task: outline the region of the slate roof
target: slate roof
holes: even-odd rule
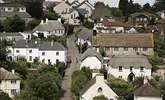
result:
[[[73,31],[78,32],[78,37],[85,40],[89,40],[92,41],[93,33],[93,31],[89,29],[82,26],[82,27],[75,28],[75,30]]]
[[[18,42],[17,40],[13,46],[15,48],[37,48],[41,50],[65,50],[65,47],[61,44],[57,42],[41,42],[37,43],[33,42],[32,41],[28,42],[25,40],[19,40]]]
[[[153,48],[154,46],[153,33],[145,33],[137,34],[139,33],[129,34],[109,34],[99,33],[101,34],[97,34],[93,39],[92,44],[94,47],[144,47]]]
[[[18,32],[11,33],[10,31],[10,33],[8,32],[6,33],[0,33],[0,37],[13,36],[23,36]]]
[[[7,12],[1,11],[0,13],[0,17],[12,17],[17,15],[18,16],[25,18],[31,18],[31,15],[26,12],[17,12],[19,11],[11,12]]]
[[[20,80],[20,77],[16,75],[11,72],[8,71],[3,68],[0,68],[0,80],[10,80],[15,79],[16,80]]]
[[[152,68],[152,66],[149,62],[146,56],[140,55],[120,55],[118,56],[114,56],[110,59],[109,64],[110,64],[112,68],[119,68],[117,67],[121,66],[125,68],[130,68],[132,66],[134,68],[140,68],[141,66],[145,68]]]
[[[154,16],[156,15],[146,12],[138,12],[134,13],[128,16],[135,17],[141,15],[148,16],[146,17]]]
[[[140,96],[145,97],[162,97],[160,91],[158,90],[148,83],[145,84],[136,90],[134,93],[135,96],[139,96],[142,97]]]
[[[26,7],[24,5],[20,4],[8,3],[0,3],[0,7]]]
[[[64,30],[65,29],[62,23],[58,21],[48,20],[49,21],[42,24],[41,23],[36,27],[32,30],[34,31],[49,31],[60,30]]]
[[[101,62],[103,61],[103,57],[100,55],[102,54],[100,54],[94,50],[90,48],[89,48],[81,55],[80,60],[81,61],[82,61],[88,57],[93,57],[94,56],[98,58]]]

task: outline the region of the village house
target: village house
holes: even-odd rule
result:
[[[165,66],[163,65],[157,65],[156,67],[158,68],[153,72],[153,76],[159,76],[161,78],[159,79],[165,80]]]
[[[146,27],[150,24],[152,20],[156,20],[157,19],[153,14],[145,12],[146,13],[139,12],[135,13],[134,13],[130,15],[129,14],[128,20],[127,24],[128,22],[131,26],[132,25],[136,27]]]
[[[79,12],[74,8],[67,2],[65,1],[63,1],[61,2],[54,7],[53,10],[63,18],[67,21],[65,22],[73,25],[79,25],[80,23],[78,22],[80,22],[78,18],[79,16]]]
[[[27,21],[33,20],[32,19],[31,15],[29,15],[26,11],[26,7],[20,4],[16,4],[4,3],[0,3],[0,20],[3,20],[7,18],[8,17],[19,16]]]
[[[143,85],[134,92],[134,100],[163,100],[162,96],[159,90],[152,86],[150,83],[146,82],[147,83],[143,83],[145,84]]]
[[[82,2],[78,2],[80,1],[77,0],[73,1],[70,5],[74,8],[78,10],[78,12],[88,18],[89,17],[92,15],[92,11],[94,10],[94,6],[88,1],[90,0],[85,0]],[[84,12],[84,13],[83,14],[83,12]]]
[[[82,26],[78,27],[76,27],[75,26],[74,31],[77,35],[77,42],[76,40],[77,45],[79,45],[80,46],[85,44],[86,42],[88,46],[91,46],[92,45],[91,41],[92,43],[93,31],[94,30],[91,30]]]
[[[98,52],[101,50],[99,49],[104,49],[104,52],[105,50],[107,56],[120,55],[133,55],[140,54],[149,55],[153,55],[154,53],[154,45],[153,34],[151,33],[145,33],[137,34],[139,33],[129,34],[106,34],[100,33],[93,37],[92,45],[94,49]]]
[[[103,18],[105,19],[102,18],[99,22],[95,23],[94,28],[93,29],[97,31],[95,32],[102,33],[113,33],[111,34],[116,33],[138,33],[134,27],[131,27],[133,26],[126,23],[124,23],[122,19],[117,17],[112,17],[114,18]]]
[[[11,41],[26,40],[30,40],[31,38],[31,33],[25,32],[2,32],[4,33],[0,33],[0,40],[5,40],[3,39]]]
[[[151,78],[151,72],[152,66],[149,62],[146,56],[140,55],[122,55],[118,56],[115,56],[111,57],[109,62],[108,65],[109,65],[108,69],[108,73],[118,78],[124,79],[124,80],[128,81],[132,81],[136,78],[134,77],[146,77]]]
[[[20,77],[17,75],[16,74],[14,70],[11,71],[13,72],[10,72],[3,68],[0,68],[0,93],[2,91],[8,94],[10,96],[8,97],[13,97],[19,94],[20,92]]]
[[[42,19],[41,22],[41,23],[33,29],[33,35],[38,37],[39,35],[43,34],[44,37],[53,36],[51,35],[58,36],[63,36],[65,33],[65,29],[62,23],[61,24],[61,19],[55,20],[50,20],[46,19],[45,23]]]
[[[96,75],[93,79],[89,81],[85,87],[81,90],[80,95],[80,100],[93,100],[94,97],[103,95],[104,96],[107,98],[109,99],[107,100],[117,100],[118,95],[107,85],[105,79],[104,81],[104,76],[102,75]]]
[[[28,62],[32,63],[35,59],[37,60],[38,58],[39,62],[47,64],[56,64],[58,62],[62,62],[66,63],[67,51],[64,46],[57,42],[36,42],[38,41],[34,42],[28,42],[25,40],[19,40],[21,41],[16,41],[14,45],[12,47],[8,47],[8,57],[13,60],[16,60],[20,58],[21,57],[25,58],[27,61]]]
[[[89,48],[81,55],[79,61],[80,59],[80,69],[83,69],[81,68],[86,67],[90,69],[101,69],[103,66],[103,58],[99,53],[94,50],[90,48]]]

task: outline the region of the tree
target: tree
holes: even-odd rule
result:
[[[2,24],[2,21],[0,19],[0,32],[3,32],[4,30],[4,28]]]
[[[122,12],[124,16],[128,16],[128,0],[120,0],[119,3],[119,8]]]
[[[42,18],[43,13],[43,9],[42,4],[43,4],[43,0],[24,0],[24,3],[27,9],[27,11],[32,17],[39,18],[39,19]]]
[[[0,100],[12,100],[7,93],[5,93],[0,90]]]
[[[29,21],[27,26],[28,30],[32,30],[33,29],[38,25],[40,24],[40,21],[35,19],[34,19],[30,21]]]
[[[165,0],[156,0],[156,3],[154,5],[157,9],[158,10],[165,10],[165,5],[164,7],[165,3]]]
[[[16,16],[6,18],[3,23],[4,23],[4,30],[8,32],[20,32],[24,31],[25,27],[25,20],[20,17],[16,15]]]
[[[43,16],[45,20],[47,18],[50,20],[56,20],[60,17],[56,12],[52,11],[45,11]]]
[[[143,7],[144,12],[145,11],[147,11],[151,10],[152,7],[151,7],[149,3],[146,3]]]
[[[74,30],[74,26],[69,24],[64,24],[65,30],[67,32],[64,32],[68,35],[72,35]]]
[[[99,96],[97,96],[92,99],[94,100],[108,100],[108,98],[107,98],[103,95]]]

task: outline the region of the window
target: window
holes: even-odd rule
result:
[[[50,59],[48,59],[48,64],[51,64]]]
[[[140,67],[140,71],[143,72],[144,71],[144,67]]]
[[[138,51],[138,48],[134,47],[133,49],[134,51]]]
[[[119,66],[119,72],[122,72],[122,66]]]
[[[57,57],[59,54],[59,52],[56,52]]]
[[[114,47],[114,51],[118,51],[120,49],[116,47],[115,49]]]
[[[8,10],[12,10],[13,9],[9,7]]]
[[[19,50],[16,50],[16,53],[19,53]]]
[[[29,56],[29,61],[32,61],[32,56]]]
[[[122,79],[122,77],[123,76],[119,75],[119,78]]]
[[[16,80],[11,80],[11,84],[16,84]]]
[[[59,63],[59,59],[56,59],[56,64]]]
[[[147,48],[143,48],[143,51],[147,51],[149,49]]]
[[[131,67],[130,65],[130,71],[134,70],[133,69],[132,65]]]
[[[16,95],[17,94],[16,89],[12,89],[11,92],[12,95]]]
[[[1,81],[0,79],[0,83],[1,85]]]
[[[124,51],[128,51],[128,48],[126,47],[125,46]]]
[[[110,98],[110,100],[115,100],[111,98]]]
[[[42,52],[42,56],[45,56],[45,52]]]
[[[71,19],[73,19],[73,15],[71,15]]]
[[[29,53],[32,53],[32,50],[29,50]]]
[[[8,50],[8,53],[11,53],[11,50]]]
[[[102,93],[102,88],[100,86],[98,89],[98,93]]]

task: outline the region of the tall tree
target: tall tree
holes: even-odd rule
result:
[[[18,16],[12,16],[14,17],[9,17],[4,20],[4,30],[8,32],[20,32],[24,31],[25,27],[25,20]]]
[[[156,0],[156,1],[155,5],[158,10],[165,10],[165,0]]]
[[[120,0],[119,3],[119,8],[122,12],[124,16],[127,16],[128,14],[128,0]]]
[[[4,28],[1,21],[0,22],[0,32],[3,32]]]

